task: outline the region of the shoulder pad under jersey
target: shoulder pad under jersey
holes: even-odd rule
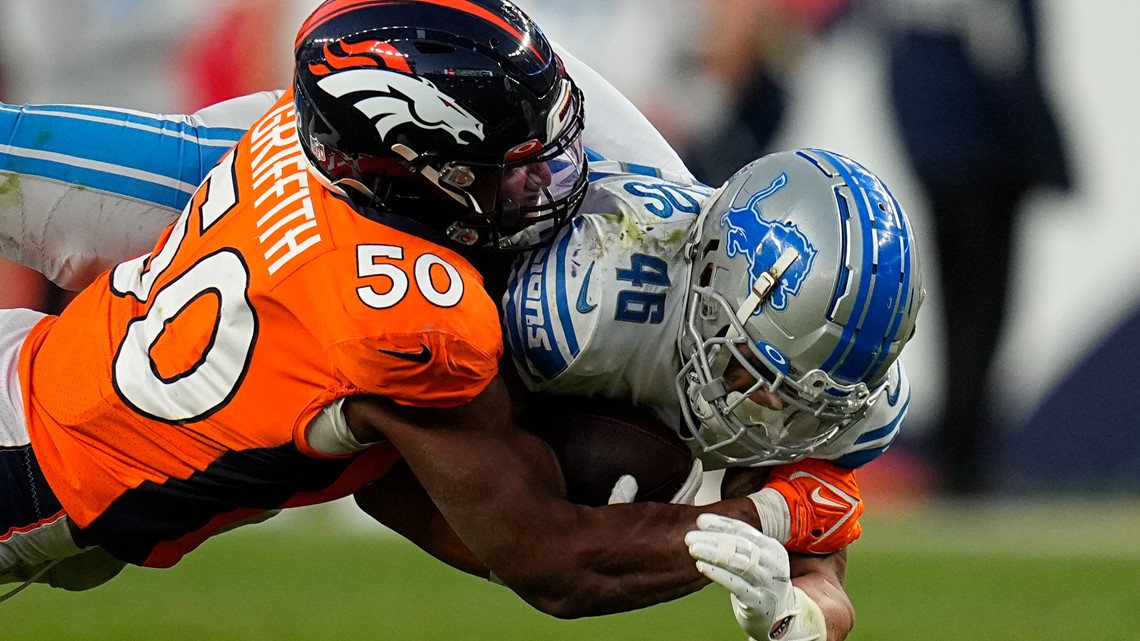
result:
[[[681,185],[652,176],[623,174],[592,181],[582,211],[545,250],[528,253],[516,262],[504,301],[504,320],[517,367],[530,388],[548,393],[619,397],[636,402],[654,402],[653,395],[675,396],[671,381],[676,372],[675,347],[688,269],[681,255],[688,233],[711,189]],[[654,376],[668,381],[668,385],[657,385]]]

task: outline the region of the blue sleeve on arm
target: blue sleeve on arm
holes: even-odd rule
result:
[[[184,116],[158,116],[127,110],[70,105],[18,106],[0,105],[0,170],[72,184],[176,210],[184,206],[205,175],[240,138],[244,130],[194,125]]]

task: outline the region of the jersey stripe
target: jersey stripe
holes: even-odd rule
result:
[[[517,261],[510,279],[504,307],[508,340],[520,366],[537,378],[549,380],[558,376],[580,355],[581,349],[573,322],[571,295],[567,288],[570,278],[566,272],[568,262],[567,255],[576,228],[582,224],[583,218],[575,218],[573,222],[561,231],[550,247],[540,251],[535,251]]]
[[[101,123],[160,134],[167,136],[178,136],[198,145],[219,146],[226,150],[233,146],[245,133],[246,129],[198,125],[187,122],[186,117],[180,115],[164,117],[159,115],[127,109],[76,105],[26,105],[22,106],[0,105],[0,111],[12,115],[0,115],[5,120],[15,116],[21,118],[41,116],[54,120],[69,119]],[[119,153],[109,154],[118,158]],[[91,129],[84,129],[84,133],[89,133]]]
[[[0,169],[82,185],[88,188],[122,195],[173,209],[181,209],[195,190],[202,176],[244,134],[243,130],[192,125],[177,118],[162,119],[131,111],[77,106],[29,107],[20,108],[4,106],[0,108],[0,132],[9,132],[0,148]]]
[[[509,340],[518,360],[530,364],[529,371],[536,376],[549,379],[566,369],[568,362],[561,353],[559,337],[555,335],[550,306],[548,302],[548,280],[547,261],[552,247],[520,259],[507,290],[516,294],[509,298],[505,309]],[[531,292],[537,292],[537,298],[530,298]]]
[[[178,541],[188,535],[195,545],[214,531],[199,532],[218,517],[229,516],[243,517],[253,512],[276,509],[291,505],[297,496],[304,493],[319,493],[332,487],[351,464],[372,469],[371,478],[378,478],[397,457],[390,447],[381,445],[356,457],[317,459],[302,455],[293,444],[276,447],[227,451],[204,470],[192,472],[186,479],[170,478],[161,483],[145,481],[120,496],[84,531],[115,557],[129,563],[154,567],[170,567],[185,553]],[[164,544],[171,544],[172,550],[164,550]]]
[[[0,515],[0,544],[5,543],[14,535],[31,531],[58,518],[63,508],[46,481],[30,444],[14,447],[0,447]]]

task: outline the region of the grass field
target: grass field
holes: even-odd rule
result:
[[[559,621],[532,611],[503,588],[452,571],[397,538],[347,518],[345,506],[311,508],[212,541],[171,571],[129,568],[115,581],[94,591],[72,594],[35,585],[0,607],[0,638],[4,641],[106,640],[121,641],[505,640],[567,640],[657,641],[744,640],[729,612],[725,594],[711,588],[681,600],[633,613],[587,620]],[[1140,503],[1053,501],[1037,503],[946,504],[866,514],[864,537],[852,549],[848,588],[860,617],[851,641],[976,640],[1137,641],[1140,631]]]

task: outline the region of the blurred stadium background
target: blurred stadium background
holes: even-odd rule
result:
[[[915,390],[906,437],[861,477],[869,507],[863,537],[852,549],[848,586],[859,615],[852,641],[908,639],[1083,639],[1105,641],[1140,639],[1140,610],[1134,607],[1140,576],[1140,446],[1133,419],[1140,358],[1140,224],[1136,216],[1133,150],[1140,148],[1140,81],[1133,68],[1140,47],[1133,33],[1140,7],[1130,0],[1039,2],[1046,83],[1071,147],[1077,190],[1072,194],[1034,193],[1019,224],[1011,311],[999,352],[994,388],[1005,438],[1000,449],[997,492],[964,502],[931,495],[931,469],[920,453],[923,436],[942,404],[940,294],[932,277],[921,329],[904,356]],[[669,641],[740,638],[722,593],[711,590],[637,613],[566,623],[537,614],[496,586],[459,575],[355,515],[350,504],[304,509],[212,542],[172,571],[127,570],[119,580],[91,593],[68,594],[35,586],[3,606],[3,639],[424,639],[585,638]],[[317,0],[0,0],[0,93],[6,102],[83,102],[171,112],[191,111],[221,98],[284,84],[293,32]],[[824,35],[797,34],[783,78],[790,102],[772,147],[817,146],[839,150],[873,167],[908,208],[921,236],[929,223],[922,194],[904,161],[884,93],[884,52],[862,22],[842,19]],[[702,124],[690,115],[720,113],[698,72],[675,65],[668,52],[692,45],[694,18],[710,0],[518,0],[552,36],[608,77],[672,136],[699,136]],[[4,267],[4,304],[43,304],[35,278]],[[785,0],[815,16],[846,3]]]

